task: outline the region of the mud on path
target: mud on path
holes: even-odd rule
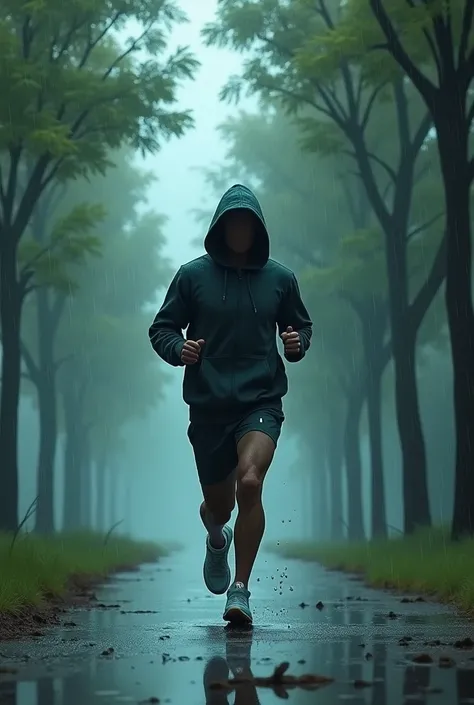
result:
[[[72,612],[58,613],[58,626],[42,626],[36,638],[0,643],[0,705],[111,705],[115,703],[173,703],[184,705],[269,705],[287,697],[293,705],[327,705],[343,701],[371,705],[408,705],[416,702],[449,705],[474,704],[474,626],[445,606],[399,597],[365,588],[362,583],[314,565],[294,562],[263,554],[259,561],[251,592],[255,623],[253,631],[227,631],[221,619],[224,598],[207,595],[203,585],[201,555],[178,554],[155,565],[145,566],[141,571],[117,575],[96,593],[97,605],[79,604]]]

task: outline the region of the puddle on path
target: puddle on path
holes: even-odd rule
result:
[[[64,621],[74,621],[77,626],[62,628],[32,642],[0,644],[0,705],[109,705],[121,703],[168,703],[182,705],[272,705],[287,697],[293,705],[327,705],[346,702],[356,705],[406,705],[422,703],[441,705],[466,705],[474,702],[474,649],[453,647],[455,641],[474,636],[474,627],[443,606],[422,602],[402,603],[399,598],[365,589],[360,583],[310,564],[291,562],[283,566],[277,557],[265,556],[261,558],[252,597],[256,626],[252,632],[228,632],[221,621],[222,598],[208,597],[201,583],[201,563],[189,555],[177,555],[158,566],[148,566],[138,575],[124,576],[102,590],[99,601],[119,607],[67,615]],[[252,680],[270,676],[280,663],[290,662],[289,675],[318,674],[335,680],[316,691],[299,688],[257,687]],[[232,678],[246,682],[225,686]],[[427,653],[433,662],[424,663]]]

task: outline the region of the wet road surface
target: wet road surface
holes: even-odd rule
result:
[[[99,602],[112,607],[78,611],[63,616],[65,624],[32,641],[0,644],[0,705],[109,705],[121,703],[167,703],[183,705],[272,705],[285,696],[285,690],[257,687],[251,681],[230,689],[210,687],[236,675],[270,676],[277,665],[288,660],[291,675],[314,674],[335,678],[334,682],[312,692],[297,688],[286,691],[292,705],[329,704],[346,702],[356,705],[408,705],[415,702],[451,705],[474,703],[474,649],[455,649],[453,642],[474,636],[474,626],[445,607],[424,602],[402,603],[399,597],[365,589],[361,583],[313,565],[289,561],[265,553],[260,557],[252,587],[252,602],[255,624],[253,631],[228,631],[221,620],[224,598],[207,595],[201,579],[201,554],[178,554],[135,573],[121,575],[97,593]],[[429,655],[433,663],[416,663],[412,659]]]

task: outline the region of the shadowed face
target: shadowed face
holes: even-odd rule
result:
[[[230,212],[226,215],[224,224],[225,230],[225,240],[229,249],[236,254],[245,254],[250,250],[253,244],[255,235],[255,218],[251,211],[244,209],[237,209]]]

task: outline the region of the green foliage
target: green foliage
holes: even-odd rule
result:
[[[6,534],[0,534],[0,567],[2,578],[0,593],[0,614],[18,612],[39,605],[52,597],[62,597],[70,586],[71,580],[94,576],[99,580],[121,567],[136,565],[146,562],[154,562],[168,552],[165,547],[148,542],[135,541],[125,536],[111,536],[106,542],[103,535],[91,533],[78,534],[61,534],[46,538],[30,534],[19,535],[11,551],[12,537]]]
[[[19,249],[19,263],[23,272],[28,272],[32,274],[32,282],[35,287],[51,287],[66,294],[78,286],[74,276],[77,267],[84,265],[90,256],[99,256],[101,251],[99,239],[92,231],[105,216],[104,208],[99,204],[79,203],[66,215],[57,219],[52,225],[49,239],[45,233],[41,234],[47,237],[46,245],[43,237],[39,240],[33,236],[22,240]]]
[[[24,240],[44,252],[37,263],[45,262],[33,281],[36,286],[48,287],[49,317],[54,325],[56,363],[61,362],[59,384],[84,384],[85,393],[82,422],[93,429],[94,439],[98,444],[105,434],[115,444],[122,425],[132,418],[146,413],[159,399],[166,378],[150,351],[146,333],[151,319],[146,307],[154,301],[157,290],[170,275],[169,263],[162,257],[164,217],[145,209],[147,187],[152,180],[149,174],[134,167],[129,149],[108,156],[116,166],[90,180],[81,178],[63,188],[54,202],[49,200],[50,210],[43,213],[41,233],[33,227],[37,240]],[[27,301],[23,323],[23,341],[34,357],[38,342],[35,297],[29,297]],[[65,245],[56,248],[57,239]]]
[[[351,543],[327,545],[318,545],[307,543],[282,542],[277,552],[284,557],[319,562],[331,569],[341,569],[351,573],[363,574],[368,583],[376,587],[392,586],[398,590],[416,595],[422,594],[433,595],[445,602],[456,605],[460,608],[472,614],[474,610],[474,572],[470,559],[474,546],[473,539],[450,543],[447,530],[443,529],[420,531],[409,537],[398,537],[387,540],[372,541],[367,543]]]
[[[67,4],[51,0],[3,2],[0,15],[2,103],[0,109],[0,149],[6,150],[24,149],[28,155],[56,162],[61,174],[70,177],[93,168],[103,170],[107,163],[108,150],[119,146],[124,139],[130,140],[134,147],[145,152],[156,151],[161,137],[182,133],[191,123],[190,113],[171,110],[178,82],[193,77],[198,62],[183,46],[164,57],[171,27],[184,20],[183,14],[172,0],[136,0],[130,3],[119,0],[78,0]],[[131,23],[137,26],[136,35],[129,37],[123,47],[116,39],[118,32],[126,32]]]

